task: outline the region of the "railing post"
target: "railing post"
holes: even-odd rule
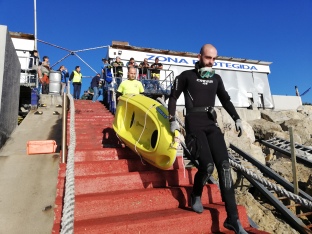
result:
[[[294,192],[297,196],[298,194],[299,189],[298,187],[297,170],[296,158],[295,147],[293,135],[293,131],[292,127],[289,127],[290,144],[291,150],[292,168],[293,176]]]
[[[62,108],[62,155],[61,159],[62,163],[66,163],[67,159],[66,157],[67,155],[67,95],[64,91],[63,95]]]

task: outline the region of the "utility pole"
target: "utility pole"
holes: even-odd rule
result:
[[[34,0],[34,50],[37,50],[37,21],[36,6],[36,0]]]

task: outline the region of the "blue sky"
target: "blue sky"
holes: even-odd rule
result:
[[[113,40],[126,41],[135,46],[191,52],[199,52],[200,47],[207,42],[215,45],[220,56],[225,56],[267,61],[271,62],[269,79],[272,95],[295,95],[294,86],[298,86],[300,94],[312,86],[312,0],[264,0],[258,1],[238,0],[234,1],[226,0],[213,1],[207,0],[191,1],[187,0],[173,1],[145,1],[141,0],[131,1],[122,0],[116,1],[95,0],[83,1],[65,0],[43,1],[37,0],[37,21],[38,39],[57,45],[70,50],[77,50],[107,45],[111,45]],[[34,0],[0,0],[0,24],[8,26],[9,30],[15,32],[34,33]],[[107,49],[101,49],[77,54],[95,70],[100,71],[101,65],[101,58],[106,56]],[[40,56],[48,55],[52,65],[69,52],[37,42]],[[69,70],[73,70],[76,65],[81,65],[83,75],[92,76],[96,74],[73,55],[62,62]],[[312,90],[302,97],[303,102],[312,102]],[[90,80],[84,79],[84,87],[88,86]]]

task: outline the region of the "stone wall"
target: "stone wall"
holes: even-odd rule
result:
[[[20,63],[18,58],[12,41],[8,30],[7,26],[0,25],[0,85],[0,117],[0,149],[4,144],[6,140],[7,140],[17,125],[18,111],[19,102],[20,84]]]

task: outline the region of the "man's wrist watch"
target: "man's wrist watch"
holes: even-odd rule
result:
[[[169,116],[169,122],[171,122],[175,121],[175,117],[170,115]]]

